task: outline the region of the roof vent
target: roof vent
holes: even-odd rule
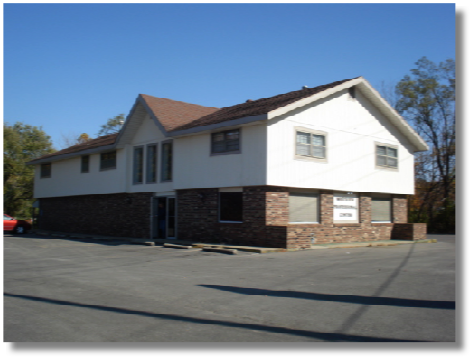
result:
[[[305,85],[301,88],[304,89],[308,89],[308,87],[309,86]]]
[[[253,100],[252,99],[248,99],[246,102],[246,103],[253,102]]]

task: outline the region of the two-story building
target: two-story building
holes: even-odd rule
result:
[[[139,94],[120,133],[104,136],[42,157],[28,163],[36,165],[34,195],[40,202],[39,228],[58,231],[147,238],[161,238],[291,248],[306,248],[317,243],[383,240],[393,238],[418,240],[426,238],[426,224],[407,224],[407,195],[414,194],[414,153],[429,149],[425,142],[364,78],[359,77],[312,88],[308,88],[223,108],[207,107]]]

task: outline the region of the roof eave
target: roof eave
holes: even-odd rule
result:
[[[116,149],[116,144],[109,144],[111,145],[99,146],[101,147],[92,148],[76,152],[58,155],[40,159],[30,161],[25,163],[27,165],[33,165],[54,162],[64,160],[81,156],[95,153],[99,153],[111,150]]]
[[[232,127],[251,123],[255,122],[264,121],[268,119],[268,114],[261,115],[249,116],[222,122],[210,125],[203,126],[199,126],[187,129],[182,130],[172,131],[168,133],[170,137],[177,137],[206,132],[217,129],[221,128]]]

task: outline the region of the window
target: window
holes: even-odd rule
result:
[[[144,150],[142,146],[140,147],[136,147],[134,148],[133,169],[133,183],[135,184],[142,183],[143,181],[143,156]]]
[[[396,147],[392,147],[383,145],[376,145],[376,163],[378,167],[381,167],[397,169],[398,167],[398,151]]]
[[[230,130],[216,133],[212,133],[211,138],[212,142],[211,149],[211,154],[230,153],[235,153],[239,152],[240,148],[240,132],[239,128],[234,130]]]
[[[89,155],[86,155],[81,157],[81,173],[88,173],[89,171]]]
[[[289,223],[315,223],[319,222],[319,194],[315,192],[290,192],[289,197]]]
[[[222,191],[218,194],[220,195],[219,202],[219,213],[220,221],[229,222],[243,222],[243,201],[242,192],[235,192],[231,191],[223,192]]]
[[[157,182],[157,146],[158,145],[154,144],[152,145],[148,145],[147,147],[146,164],[146,182],[149,183],[153,183]]]
[[[392,222],[391,211],[391,207],[392,203],[390,197],[372,197],[371,206],[371,216],[372,222],[379,223],[388,223]]]
[[[334,193],[333,202],[333,211],[334,223],[359,223],[359,207],[358,205],[359,201],[359,197],[355,194],[351,192],[346,193]]]
[[[161,167],[161,181],[171,181],[172,179],[172,173],[173,151],[173,144],[171,140],[169,141],[164,141],[162,144]]]
[[[309,131],[300,128],[296,130],[296,144],[295,152],[296,158],[303,159],[317,160],[326,161],[326,134],[324,133],[313,131]]]
[[[51,176],[51,163],[43,163],[45,164],[41,164],[41,168],[40,177],[43,178],[50,178]]]
[[[101,171],[105,170],[114,169],[116,168],[116,151],[111,151],[113,152],[102,153],[100,156],[100,169]]]

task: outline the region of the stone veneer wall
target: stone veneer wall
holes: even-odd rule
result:
[[[40,199],[39,229],[65,232],[92,234],[127,237],[150,238],[150,225],[151,199],[154,193],[120,193],[116,194],[86,195],[65,197],[46,198]]]

